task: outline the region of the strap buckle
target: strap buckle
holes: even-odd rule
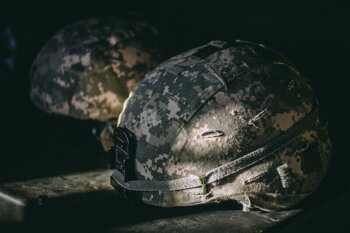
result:
[[[206,174],[204,174],[200,176],[199,177],[202,187],[203,191],[202,191],[204,196],[205,195],[207,194],[207,179]]]
[[[133,178],[134,170],[134,160],[135,140],[134,136],[130,131],[125,128],[118,127],[115,128],[113,133],[112,140],[115,144],[112,149],[111,158],[111,169],[115,169],[122,173],[124,177],[125,182],[130,180]]]

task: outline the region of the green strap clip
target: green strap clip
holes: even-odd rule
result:
[[[205,174],[204,174],[200,176],[199,177],[203,190],[203,195],[206,195],[207,193],[207,178]]]

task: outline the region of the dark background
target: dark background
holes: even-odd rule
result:
[[[309,79],[320,102],[322,114],[329,123],[329,130],[333,146],[332,159],[328,173],[318,192],[314,195],[313,199],[330,200],[349,190],[349,153],[347,149],[349,142],[348,130],[349,118],[349,54],[348,50],[349,36],[349,9],[345,3],[333,1],[326,2],[314,1],[305,1],[298,3],[294,1],[225,1],[154,1],[116,1],[100,1],[91,2],[83,1],[67,2],[63,1],[28,2],[0,3],[0,30],[10,26],[17,44],[15,68],[12,72],[0,63],[1,121],[0,182],[5,182],[94,169],[108,167],[108,157],[91,134],[91,128],[96,122],[74,120],[47,115],[34,107],[29,100],[29,67],[42,45],[56,32],[63,27],[76,21],[96,16],[123,15],[133,12],[157,27],[161,34],[166,58],[214,39],[234,39],[249,40],[265,44],[280,51]]]

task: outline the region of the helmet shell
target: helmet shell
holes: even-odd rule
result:
[[[30,94],[32,102],[39,108],[49,113],[59,114],[81,119],[90,119],[104,121],[117,117],[122,109],[123,102],[141,79],[160,62],[160,50],[158,46],[158,32],[152,25],[136,20],[127,20],[111,17],[104,18],[94,18],[75,23],[64,28],[51,37],[47,43],[41,49],[32,65],[31,76],[31,90]]]
[[[324,176],[330,157],[330,141],[326,127],[320,120],[317,101],[307,80],[294,68],[292,64],[279,53],[263,45],[247,42],[228,43],[223,41],[213,41],[207,44],[185,52],[164,62],[146,76],[134,91],[127,104],[120,119],[120,125],[134,134],[137,141],[135,151],[135,178],[144,181],[150,180],[167,181],[205,174],[211,170],[236,160],[253,151],[263,147],[267,144],[281,137],[303,121],[311,114],[315,116],[310,124],[304,127],[295,137],[281,145],[262,161],[239,172],[208,185],[208,194],[203,193],[202,187],[171,191],[143,191],[141,195],[145,203],[162,206],[186,206],[233,199],[243,203],[247,206],[268,210],[280,209],[292,206],[314,191]]]

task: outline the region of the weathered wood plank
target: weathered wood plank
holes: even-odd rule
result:
[[[226,232],[261,232],[273,229],[290,219],[303,213],[301,209],[272,212],[268,213],[259,211],[244,212],[238,209],[239,205],[234,202],[226,202],[222,204],[216,204],[192,207],[163,208],[130,203],[122,199],[120,194],[114,190],[110,184],[110,170],[99,170],[90,172],[8,183],[0,185],[0,222],[12,222],[30,224],[34,227],[52,227],[68,229],[87,229],[98,232],[211,232],[215,231]]]

